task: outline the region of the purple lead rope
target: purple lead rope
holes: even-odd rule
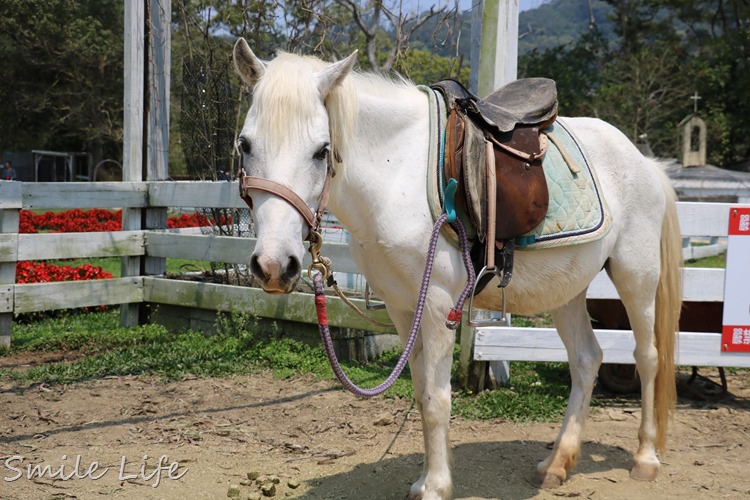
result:
[[[442,214],[435,223],[429,246],[423,278],[413,320],[413,324],[408,336],[403,352],[392,372],[384,382],[373,388],[368,389],[359,387],[350,380],[343,371],[335,354],[327,320],[323,279],[319,272],[313,275],[314,292],[320,332],[326,354],[334,373],[343,386],[353,394],[363,397],[371,397],[379,395],[389,389],[400,375],[408,360],[417,337],[420,328],[435,256],[437,242],[441,228],[448,218],[447,214]],[[455,330],[460,323],[461,315],[464,303],[474,288],[475,274],[471,260],[469,245],[465,229],[460,220],[456,219],[463,260],[469,277],[467,283],[450,313],[446,322],[448,328]]]

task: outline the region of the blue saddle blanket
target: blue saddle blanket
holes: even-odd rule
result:
[[[543,162],[543,166],[549,193],[549,208],[544,220],[535,228],[515,240],[517,248],[522,250],[547,248],[585,243],[597,240],[606,235],[611,225],[611,218],[601,192],[596,174],[591,168],[584,151],[570,131],[566,128],[564,119],[558,118],[554,125],[542,131],[548,136],[549,144]]]

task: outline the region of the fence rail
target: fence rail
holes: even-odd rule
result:
[[[474,359],[480,361],[556,361],[567,360],[567,353],[554,328],[482,327],[475,331]],[[699,332],[681,331],[678,337],[676,359],[678,363],[692,365],[750,367],[750,356],[736,353],[722,352],[721,332]],[[679,202],[678,213],[683,237],[726,237],[728,232],[730,208],[743,205],[722,203]],[[683,268],[683,302],[688,303],[723,303],[725,269]],[[632,364],[634,360],[633,352],[635,347],[632,330],[594,330],[604,353],[604,362]],[[603,270],[591,284],[587,293],[587,300],[619,299],[616,288]]]
[[[130,276],[105,280],[28,284],[15,284],[15,266],[18,261],[104,257],[139,258],[172,258],[236,264],[245,264],[255,245],[255,239],[213,235],[189,234],[164,228],[129,230],[115,232],[18,234],[19,210],[43,210],[107,208],[111,209],[226,208],[247,208],[234,182],[165,182],[36,183],[0,182],[0,344],[10,344],[13,315],[51,310],[108,305],[150,303],[212,309],[218,311],[240,310],[259,316],[311,323],[316,321],[313,301],[303,295],[271,296],[252,288],[167,279],[162,276]],[[357,317],[340,299],[332,296],[329,300],[329,317],[332,323],[343,328],[366,329],[375,332],[395,333],[392,328],[375,327]],[[345,243],[325,243],[323,252],[334,260],[336,272],[359,273]],[[377,320],[388,321],[387,316],[383,311],[372,314]],[[354,299],[355,304],[364,307],[363,301]],[[310,264],[308,255],[304,265]]]
[[[31,260],[106,257],[166,259],[173,258],[244,264],[256,243],[250,238],[176,233],[163,227],[99,233],[18,234],[19,210],[90,208],[156,209],[205,207],[212,208],[245,208],[234,182],[179,182],[20,183],[0,181],[0,341],[9,344],[13,314],[50,310],[104,305],[150,303],[212,308],[218,311],[243,310],[257,315],[310,323],[315,321],[313,301],[300,295],[272,296],[251,288],[167,279],[161,276],[130,276],[105,280],[20,285],[15,283],[15,266],[18,261]],[[478,328],[473,356],[480,360],[564,360],[565,353],[554,329]],[[729,208],[737,205],[686,202],[677,204],[683,237],[723,237],[727,235]],[[723,355],[718,347],[720,335],[714,332],[680,334],[680,357],[685,363],[735,366],[750,366],[750,357]],[[684,273],[684,300],[691,302],[723,302],[724,269],[686,269]],[[624,331],[598,331],[605,353],[605,359],[632,363],[632,335]],[[393,329],[374,327],[358,318],[336,297],[329,300],[330,323],[346,328],[365,328],[372,331],[393,332]],[[324,253],[332,259],[338,272],[359,273],[344,243],[326,243]],[[589,287],[589,299],[618,299],[617,293],[605,273],[601,273]],[[385,312],[374,312],[376,319],[386,320]]]

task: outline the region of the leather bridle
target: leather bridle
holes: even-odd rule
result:
[[[309,270],[319,270],[327,278],[330,274],[330,260],[320,256],[320,249],[322,245],[322,237],[320,231],[320,224],[329,199],[331,179],[336,175],[334,160],[340,163],[340,155],[334,150],[328,153],[326,176],[317,209],[313,211],[301,197],[290,188],[278,182],[260,177],[245,175],[243,155],[240,151],[240,168],[238,173],[240,196],[252,211],[253,201],[249,191],[254,190],[267,192],[284,200],[298,212],[308,226],[308,234],[305,240],[310,242],[310,251],[313,263]]]

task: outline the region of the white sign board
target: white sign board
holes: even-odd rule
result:
[[[750,208],[737,208],[730,208],[725,284],[722,337],[722,352],[741,352],[750,353]]]

